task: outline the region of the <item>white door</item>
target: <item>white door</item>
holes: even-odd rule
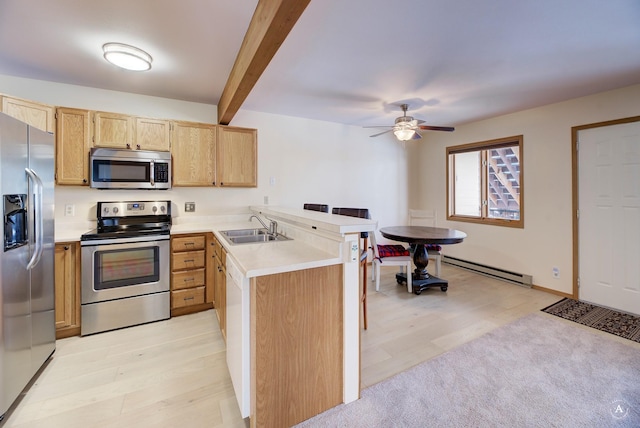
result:
[[[579,180],[578,196],[579,206],[579,299],[585,301],[631,313],[640,314],[640,122],[629,123],[583,130],[579,132],[578,170]]]

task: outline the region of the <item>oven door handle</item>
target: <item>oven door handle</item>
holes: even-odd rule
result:
[[[155,164],[153,160],[151,160],[150,163],[150,184],[151,186],[155,186]]]

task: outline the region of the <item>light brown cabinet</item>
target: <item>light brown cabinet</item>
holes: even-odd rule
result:
[[[58,108],[56,112],[56,173],[56,180],[57,184],[73,185],[88,185],[89,173],[89,153],[91,144],[90,125],[90,112],[85,110],[66,108]]]
[[[172,166],[173,186],[216,186],[216,125],[188,122],[172,122],[171,150],[173,161]]]
[[[130,149],[133,143],[134,125],[133,117],[122,114],[106,112],[93,112],[93,146],[98,147]]]
[[[214,270],[214,291],[216,312],[222,334],[225,341],[226,341],[226,250],[217,242],[214,248],[215,267]]]
[[[54,115],[56,107],[27,100],[1,95],[1,112],[20,120],[39,129],[49,132],[55,132],[55,120]]]
[[[205,234],[185,234],[171,237],[171,315],[173,316],[205,310],[212,307],[211,303],[206,302],[206,253],[205,248],[206,238]]]
[[[55,276],[54,280],[55,294],[55,313],[56,335],[57,339],[68,337],[80,334],[80,254],[79,243],[74,242],[56,244],[54,249],[55,257]]]
[[[217,185],[224,187],[257,187],[257,129],[218,126],[217,145]]]
[[[135,131],[134,148],[138,150],[169,151],[170,149],[170,122],[166,120],[154,119],[139,117],[135,117]]]

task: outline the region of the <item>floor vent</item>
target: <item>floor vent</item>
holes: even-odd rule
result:
[[[509,282],[526,287],[532,287],[532,276],[513,272],[498,268],[488,266],[448,256],[443,255],[442,262],[446,263],[472,271],[481,274]]]

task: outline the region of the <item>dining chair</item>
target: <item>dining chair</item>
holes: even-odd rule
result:
[[[412,226],[421,226],[436,227],[436,210],[421,210],[409,209],[409,224]],[[442,246],[435,244],[427,244],[426,246],[429,259],[435,261],[435,276],[439,278],[441,269],[442,251]]]
[[[367,284],[367,270],[368,248],[368,244],[369,232],[361,232],[360,237],[362,241],[360,260],[360,265],[363,269],[363,288],[361,300],[363,305],[363,311],[364,329],[367,330],[367,313],[366,306]],[[370,214],[368,209],[360,208],[350,208],[334,207],[332,210],[332,214],[342,215],[346,216],[370,219]]]
[[[321,212],[328,213],[329,206],[325,204],[324,204],[305,203],[302,207],[306,210],[318,211]]]
[[[373,275],[376,285],[376,291],[379,291],[380,279],[380,266],[400,266],[401,271],[405,271],[407,275],[407,289],[410,294],[412,291],[412,259],[409,250],[402,245],[394,244],[378,245],[376,241],[375,232],[370,233],[371,245],[374,254],[373,265]]]

